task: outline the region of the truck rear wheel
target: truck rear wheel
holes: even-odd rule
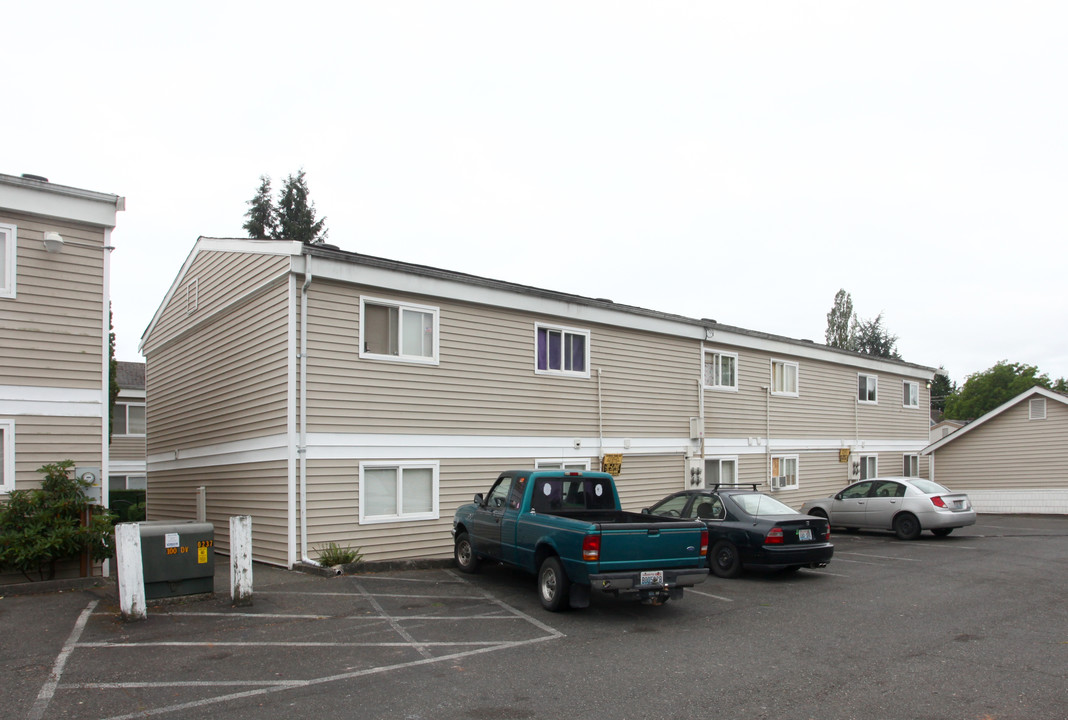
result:
[[[538,588],[539,598],[543,607],[552,612],[557,612],[567,607],[570,585],[570,581],[567,577],[559,560],[556,556],[548,556],[541,564],[538,574]]]
[[[479,565],[479,560],[472,547],[468,534],[466,532],[462,532],[457,535],[454,547],[454,557],[456,565],[462,572],[469,573],[474,573],[478,571]]]

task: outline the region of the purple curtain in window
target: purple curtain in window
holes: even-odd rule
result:
[[[547,359],[548,357],[548,333],[546,329],[537,329],[537,368],[540,370],[548,370],[548,365]]]
[[[585,336],[575,334],[569,336],[570,344],[569,370],[576,372],[585,372]]]

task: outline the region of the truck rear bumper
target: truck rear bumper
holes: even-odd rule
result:
[[[663,570],[663,582],[650,582],[642,583],[642,572],[634,571],[593,574],[589,576],[590,583],[593,588],[613,592],[638,592],[651,590],[690,587],[704,581],[710,571],[706,568],[679,569]]]

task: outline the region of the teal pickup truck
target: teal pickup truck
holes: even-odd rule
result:
[[[551,611],[589,606],[591,587],[654,604],[682,596],[683,590],[707,578],[708,531],[705,522],[622,512],[613,477],[608,473],[549,470],[511,470],[502,473],[486,495],[476,493],[473,503],[459,507],[453,519],[454,558],[459,570],[473,574],[483,560],[497,561],[535,573],[542,606]]]

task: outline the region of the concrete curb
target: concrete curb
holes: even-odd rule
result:
[[[326,577],[404,570],[440,569],[453,566],[453,559],[423,559],[383,561],[359,562],[333,566],[320,566],[303,563],[296,564],[291,569],[298,572]]]
[[[115,584],[115,578],[95,577],[89,578],[74,578],[44,581],[7,584],[0,584],[0,596],[20,596],[89,589],[106,586]]]

